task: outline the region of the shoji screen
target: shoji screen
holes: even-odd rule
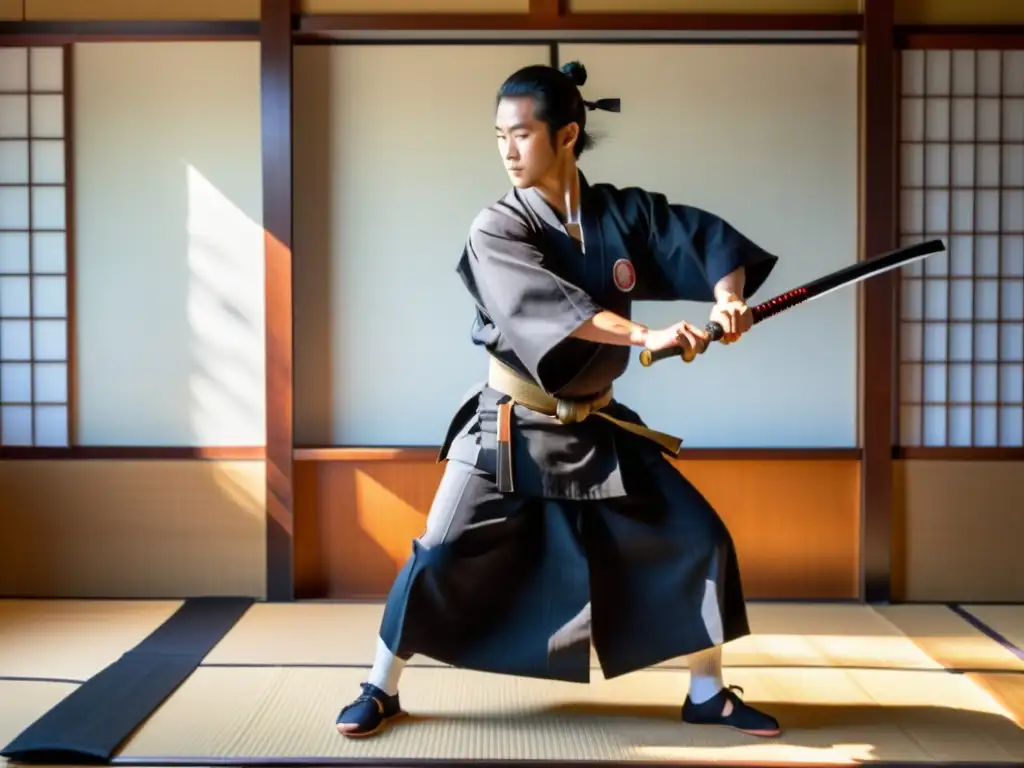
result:
[[[905,240],[939,237],[945,239],[949,252],[903,270],[901,295],[900,444],[910,447],[1021,446],[1024,442],[1024,51],[909,51],[902,54],[901,232]]]
[[[65,447],[69,440],[69,388],[67,216],[64,55],[62,46],[0,48],[0,362],[0,444],[7,446]]]

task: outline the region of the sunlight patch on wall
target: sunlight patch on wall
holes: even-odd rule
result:
[[[199,444],[217,444],[223,440],[223,435],[252,433],[253,425],[263,423],[265,386],[262,363],[264,346],[262,271],[253,269],[251,261],[262,254],[262,227],[241,210],[191,164],[187,164],[188,295],[187,314],[193,337],[193,353],[196,365],[190,380],[192,429]]]

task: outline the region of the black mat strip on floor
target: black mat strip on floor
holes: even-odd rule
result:
[[[187,599],[178,610],[139,644],[79,687],[27,728],[0,752],[5,758],[26,763],[109,763],[117,750],[195,670],[214,647],[256,601],[250,598],[203,597]],[[68,653],[74,654],[74,637],[67,637]]]

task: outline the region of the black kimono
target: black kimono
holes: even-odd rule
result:
[[[440,456],[449,460],[426,525],[388,598],[379,635],[401,659],[420,654],[466,669],[581,682],[589,681],[591,641],[608,678],[734,640],[749,632],[735,551],[729,533],[712,507],[666,458],[659,446],[595,416],[570,425],[516,403],[511,418],[512,493],[500,493],[497,484],[497,411],[504,394],[485,382],[469,391],[453,419]],[[630,318],[632,300],[714,300],[713,284],[740,266],[745,267],[747,297],[763,284],[777,260],[720,218],[697,208],[670,204],[664,196],[639,189],[588,184],[581,175],[582,243],[568,234],[557,214],[535,190],[514,189],[475,218],[457,270],[477,306],[472,340],[513,370],[558,398],[587,398],[608,389],[638,350],[569,338],[571,332],[603,309]],[[613,400],[604,410],[618,419],[643,424],[636,412]]]

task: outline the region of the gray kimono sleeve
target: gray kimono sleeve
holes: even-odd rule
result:
[[[669,203],[664,194],[630,190],[634,198],[626,208],[639,217],[639,225],[645,230],[644,249],[647,263],[638,268],[637,299],[664,300],[714,301],[714,284],[741,266],[745,268],[744,300],[749,299],[764,283],[779,259],[755,243],[718,215],[693,206]]]
[[[578,346],[590,344],[569,335],[602,310],[586,292],[546,267],[543,255],[533,242],[526,224],[514,216],[490,210],[478,216],[472,227],[458,270],[484,318],[497,332],[496,348],[511,352],[539,385],[549,392],[558,391],[577,371],[564,369],[569,359],[578,359]],[[576,354],[557,355],[559,349]]]

